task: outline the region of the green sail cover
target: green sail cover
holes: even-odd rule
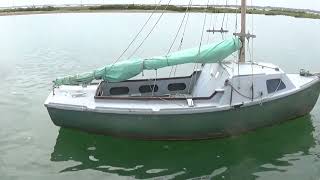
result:
[[[102,79],[109,82],[118,82],[122,81],[127,80],[139,74],[144,70],[151,70],[176,65],[190,63],[215,63],[221,61],[230,55],[234,52],[240,49],[241,45],[239,38],[233,37],[217,44],[212,44],[206,45],[201,47],[199,52],[199,48],[188,49],[172,53],[166,56],[159,56],[151,58],[143,59],[129,59],[125,61],[118,62],[90,72],[79,74],[72,76],[68,76],[61,78],[56,79],[53,83],[57,86],[62,85],[72,85],[87,84],[95,79],[97,80]]]

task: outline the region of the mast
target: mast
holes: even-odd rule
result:
[[[242,44],[242,47],[240,49],[239,58],[239,62],[245,62],[245,41],[246,33],[245,35],[246,31],[246,0],[241,0],[241,29],[240,33],[239,37],[240,35],[240,40]]]
[[[246,33],[246,11],[247,7],[246,4],[246,0],[241,0],[241,29],[240,33],[234,33],[235,36],[239,36],[240,40],[242,44],[242,47],[240,49],[238,62],[240,63],[244,63],[245,61],[245,49],[246,51],[245,42],[246,38],[255,38],[256,36],[249,33]]]

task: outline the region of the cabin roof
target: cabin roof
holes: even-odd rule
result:
[[[252,64],[249,62],[246,63],[239,63],[241,64],[235,63],[230,63],[224,64],[226,68],[226,69],[231,76],[243,76],[250,75],[255,74],[253,75],[263,74],[267,75],[272,74],[282,74],[285,72],[277,66],[270,63],[255,63],[255,62]],[[239,73],[238,70],[238,64],[239,66]]]

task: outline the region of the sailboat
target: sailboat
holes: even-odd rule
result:
[[[219,43],[206,45],[199,47],[179,51],[162,56],[141,59],[137,58],[117,62],[87,73],[64,77],[54,80],[54,88],[45,101],[45,105],[54,124],[61,127],[77,129],[84,131],[108,135],[157,140],[184,140],[213,138],[229,136],[284,122],[308,114],[313,108],[318,98],[320,90],[320,75],[303,70],[295,74],[287,74],[278,66],[270,63],[254,62],[245,61],[246,40],[256,36],[246,33],[246,0],[241,0],[241,32],[233,34],[234,36]],[[154,70],[187,63],[200,64],[201,68],[196,70],[189,76],[147,79],[131,79],[147,70]],[[223,62],[225,58],[238,51],[238,60],[233,62]]]

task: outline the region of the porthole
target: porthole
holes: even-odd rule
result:
[[[139,92],[142,93],[149,93],[153,91],[153,92],[157,92],[158,90],[159,89],[157,85],[153,86],[155,85],[143,85],[139,87]]]
[[[168,85],[168,90],[171,91],[179,91],[187,89],[186,88],[186,84],[184,83],[173,83]]]
[[[112,87],[110,90],[110,94],[113,95],[124,95],[129,93],[129,88],[127,87]]]

